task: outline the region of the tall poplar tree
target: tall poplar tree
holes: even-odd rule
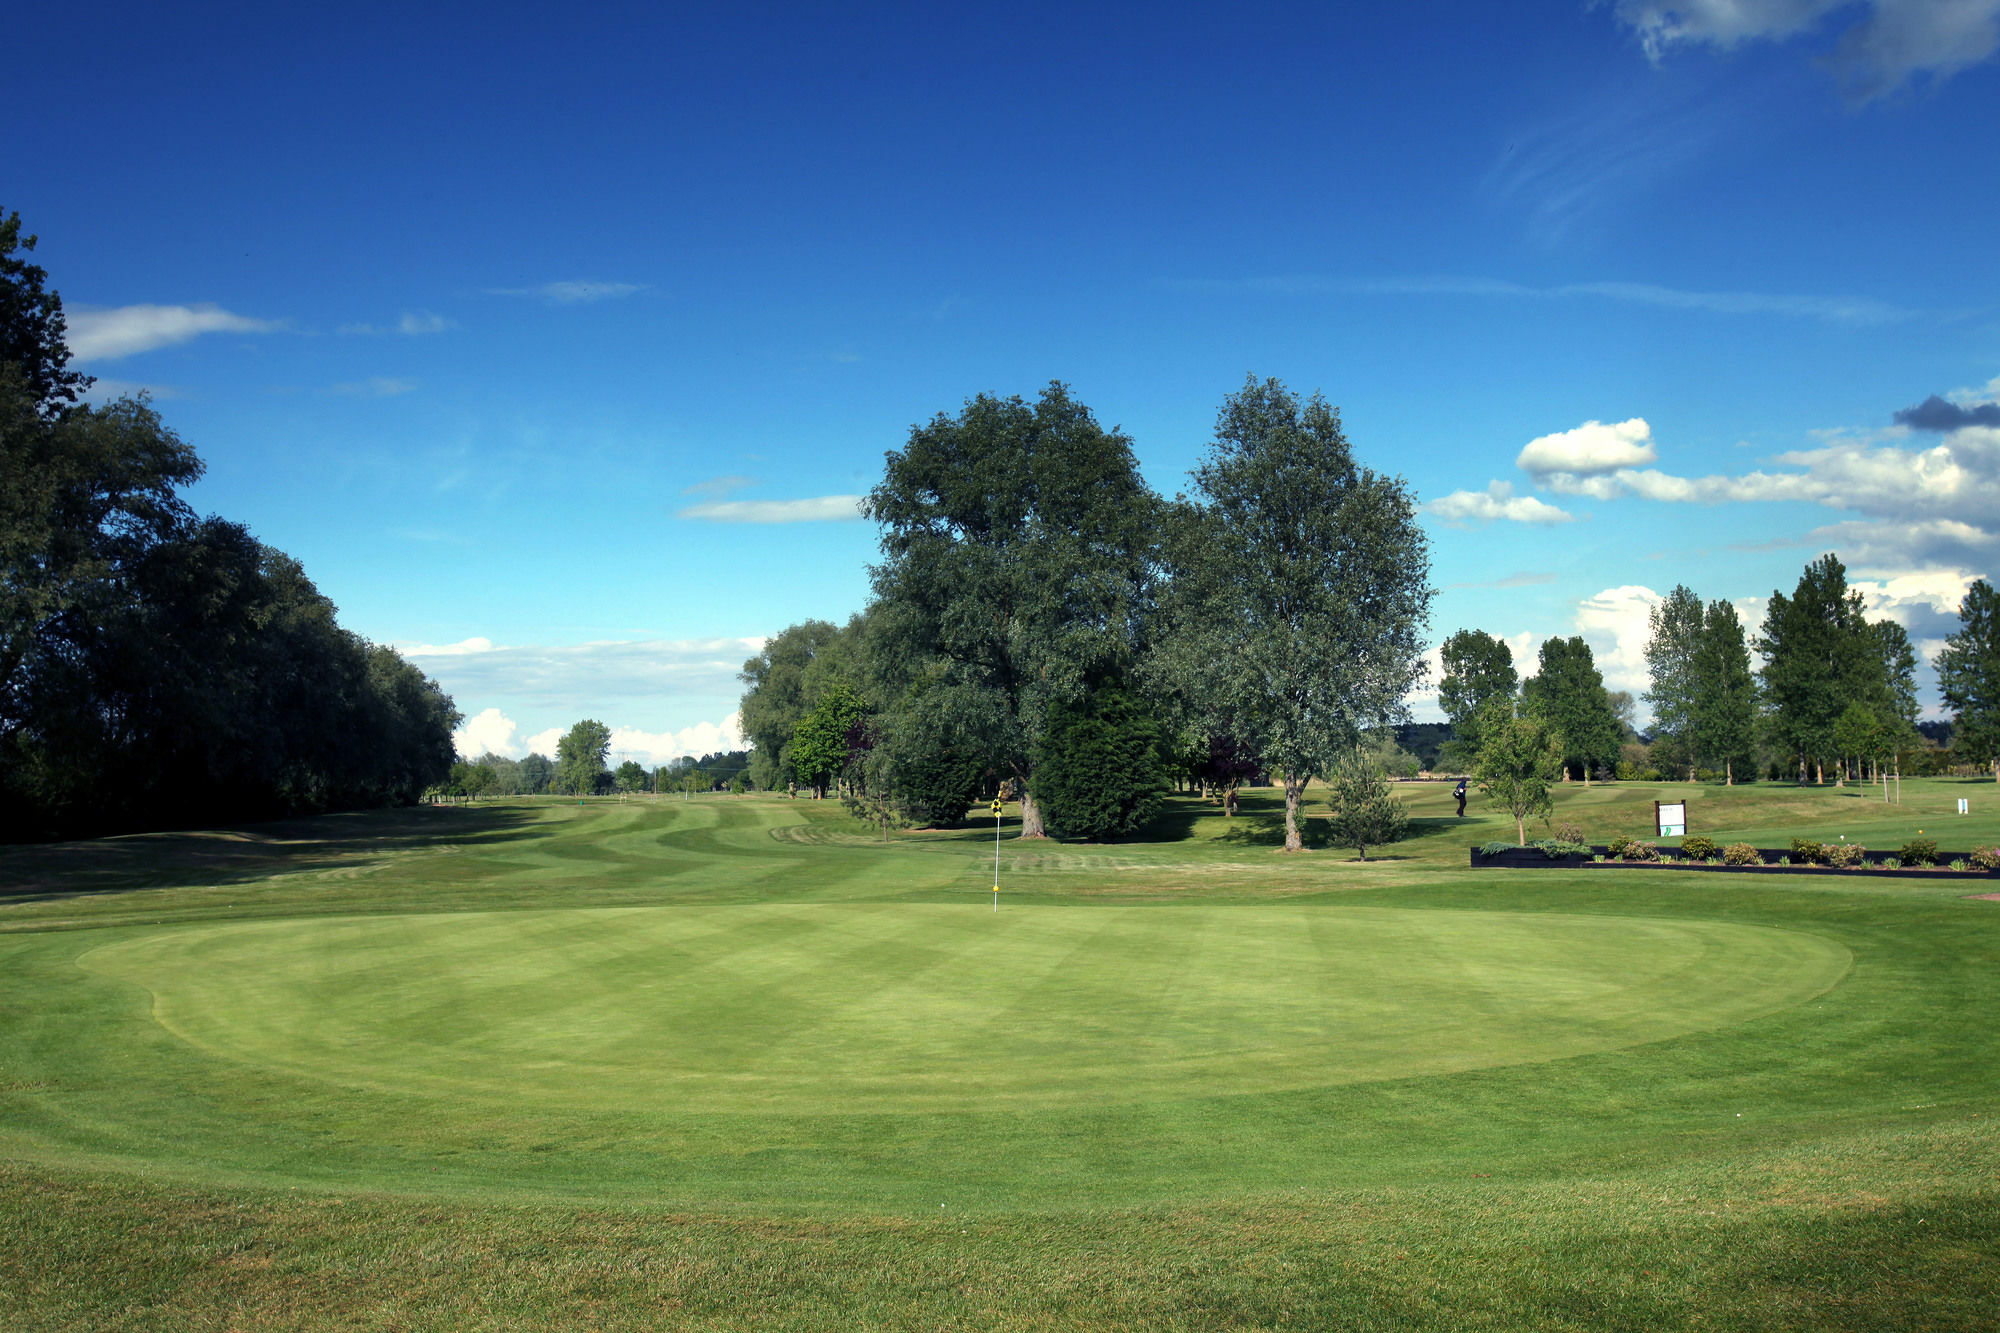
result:
[[[1961,626],[1935,658],[1942,698],[1954,714],[1953,748],[1970,761],[1988,764],[2000,783],[2000,594],[1984,579],[1975,581],[1966,592],[1959,611]]]
[[[1695,662],[1704,634],[1704,607],[1699,597],[1684,585],[1678,585],[1648,613],[1651,632],[1645,650],[1651,685],[1645,697],[1652,708],[1654,739],[1671,738],[1687,761],[1689,780],[1693,780],[1696,758],[1693,734],[1697,728],[1697,691]]]
[[[1719,599],[1709,603],[1703,614],[1700,638],[1689,665],[1692,703],[1688,741],[1690,751],[1702,766],[1724,771],[1726,785],[1734,785],[1736,767],[1748,767],[1754,753],[1753,740],[1756,717],[1755,684],[1744,629],[1731,602]]]
[[[1220,408],[1212,451],[1194,474],[1198,496],[1177,510],[1173,579],[1162,603],[1159,668],[1188,699],[1208,734],[1239,737],[1284,781],[1287,851],[1303,850],[1299,809],[1308,780],[1331,772],[1367,729],[1402,717],[1404,695],[1425,673],[1421,653],[1431,597],[1427,540],[1415,516],[1415,500],[1403,480],[1358,465],[1335,410],[1318,393],[1303,401],[1277,381],[1252,378]]]
[[[1100,682],[1122,675],[1135,659],[1156,562],[1158,499],[1140,477],[1129,437],[1104,427],[1059,383],[1052,383],[1034,404],[980,394],[956,416],[939,415],[912,430],[904,449],[888,453],[884,477],[869,495],[866,509],[883,527],[883,562],[871,569],[877,602],[871,609],[870,666],[892,680],[923,680],[936,704],[982,721],[981,736],[996,768],[1023,781],[1021,837],[1046,836],[1033,782],[1033,758],[1054,704],[1077,701]]]

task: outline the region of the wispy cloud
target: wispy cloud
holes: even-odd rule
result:
[[[1924,312],[1861,296],[1689,290],[1638,282],[1602,281],[1539,287],[1502,279],[1460,276],[1420,276],[1380,279],[1348,279],[1303,275],[1230,280],[1195,280],[1174,284],[1192,290],[1264,292],[1285,295],[1335,294],[1358,295],[1466,296],[1540,300],[1598,299],[1655,307],[1735,315],[1771,315],[1844,324],[1872,325],[1914,319]]]
[[[184,397],[186,392],[177,386],[164,384],[138,382],[96,377],[92,386],[85,396],[89,402],[102,403],[118,399],[145,395],[154,399],[172,399]]]
[[[719,501],[699,504],[678,511],[677,517],[721,522],[771,524],[813,521],[857,520],[865,517],[861,507],[864,497],[856,493],[786,500]]]
[[[681,493],[685,495],[695,495],[719,497],[756,484],[756,479],[740,475],[731,474],[707,479],[685,487]]]
[[[405,312],[395,324],[386,326],[358,323],[343,324],[336,330],[340,335],[359,336],[400,335],[416,336],[440,333],[457,327],[456,322],[431,311]]]
[[[585,304],[626,297],[648,289],[647,285],[621,282],[572,280],[548,282],[537,286],[517,288],[486,288],[488,295],[531,298],[558,305]]]
[[[1522,571],[1495,580],[1462,582],[1447,585],[1452,589],[1505,589],[1553,584],[1558,576],[1551,572],[1536,572]]]
[[[413,392],[419,387],[415,379],[392,377],[372,377],[363,381],[338,383],[321,390],[322,394],[333,396],[378,398],[399,396]]]
[[[179,305],[143,304],[113,308],[71,307],[66,311],[68,341],[73,357],[80,362],[114,360],[151,350],[186,343],[208,332],[269,333],[281,327],[278,323],[235,314],[213,304]]]

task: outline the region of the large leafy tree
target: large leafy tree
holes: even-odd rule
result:
[[[1684,585],[1678,585],[1649,612],[1650,633],[1645,650],[1651,686],[1645,697],[1652,708],[1654,739],[1672,738],[1674,748],[1687,762],[1690,781],[1697,761],[1693,739],[1698,709],[1695,662],[1701,647],[1705,622],[1705,608],[1700,598]]]
[[[1959,611],[1960,627],[1934,659],[1944,703],[1954,712],[1953,748],[1967,761],[1989,764],[2000,782],[2000,594],[1984,579],[1973,582],[1963,597]]]
[[[1470,764],[1479,749],[1478,720],[1483,709],[1495,698],[1512,698],[1520,686],[1511,650],[1503,638],[1474,629],[1457,631],[1441,644],[1440,655],[1442,670],[1439,689],[1439,704],[1453,730],[1448,757],[1456,764]]]
[[[1865,622],[1861,595],[1847,587],[1844,565],[1831,553],[1807,565],[1791,597],[1774,589],[1756,647],[1764,660],[1761,681],[1767,727],[1776,747],[1796,760],[1802,777],[1809,768],[1823,782],[1825,762],[1839,754],[1833,729],[1849,703],[1879,700],[1885,689],[1880,644]]]
[[[557,743],[555,786],[569,794],[588,795],[597,789],[600,774],[605,773],[611,735],[608,725],[594,719],[585,719],[577,722]]]
[[[1755,721],[1755,685],[1744,629],[1732,604],[1719,598],[1704,608],[1701,636],[1689,665],[1690,701],[1688,747],[1699,763],[1712,769],[1721,767],[1727,785],[1733,785],[1738,768],[1748,769],[1752,758]]]
[[[1579,636],[1546,639],[1541,646],[1537,674],[1523,684],[1522,711],[1544,721],[1559,741],[1565,769],[1579,768],[1586,786],[1593,768],[1614,764],[1621,749],[1622,733],[1588,643]]]
[[[1178,508],[1172,542],[1173,580],[1162,606],[1160,645],[1154,668],[1189,699],[1207,734],[1235,736],[1284,778],[1287,851],[1301,851],[1300,805],[1308,780],[1331,772],[1367,728],[1402,718],[1404,696],[1424,675],[1421,653],[1431,597],[1427,544],[1405,482],[1357,464],[1336,410],[1317,393],[1303,401],[1277,381],[1251,379],[1220,408],[1212,451],[1194,473],[1197,496]]]
[[[1155,561],[1157,500],[1140,477],[1128,436],[1102,427],[1061,383],[1052,383],[1035,402],[983,395],[912,429],[905,448],[888,453],[883,479],[868,496],[867,511],[883,525],[882,562],[872,570],[875,595],[869,635],[871,669],[890,680],[924,680],[941,705],[977,720],[992,766],[1024,783],[1021,837],[1046,835],[1033,784],[1034,756],[1054,705],[1078,701],[1099,683],[1123,674],[1135,657]]]

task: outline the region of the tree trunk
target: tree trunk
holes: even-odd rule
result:
[[[1733,760],[1725,760],[1725,785],[1733,787]]]
[[[1024,784],[1020,799],[1021,821],[1021,829],[1018,837],[1023,839],[1032,838],[1039,839],[1047,837],[1042,815],[1038,805]]]
[[[1516,814],[1517,826],[1517,845],[1525,847],[1525,816]]]
[[[1286,815],[1285,852],[1300,852],[1304,850],[1300,824],[1300,810],[1306,779],[1296,778],[1288,772],[1285,777]]]

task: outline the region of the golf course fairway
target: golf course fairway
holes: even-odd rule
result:
[[[830,803],[762,797],[588,803],[516,800],[0,850],[0,1329],[44,1330],[995,1329],[1329,1330],[2000,1329],[2000,906],[1989,878],[1744,875],[1624,868],[1469,869],[1466,845],[1515,834],[1504,812],[1456,819],[1447,783],[1409,785],[1411,837],[1359,861],[1310,820],[1311,855],[1279,856],[1280,796],[1253,790],[1237,816],[1179,797],[1143,837],[1107,846],[1002,839],[999,911],[993,910],[994,825],[881,834]],[[1664,796],[1716,839],[1772,847],[1806,835],[1893,848],[1924,830],[1952,852],[2000,841],[1991,783],[1906,781],[1902,806],[1857,789],[1611,784],[1561,792],[1559,813],[1596,841],[1646,826]]]
[[[896,1114],[1063,1107],[1272,1092],[1572,1057],[1739,1022],[1824,992],[1848,966],[1847,950],[1810,934],[1726,923],[1382,908],[1013,906],[996,915],[976,900],[956,906],[922,904],[611,909],[301,920],[167,928],[83,952],[80,967],[145,988],[160,1026],[204,1053],[315,1083],[436,1097],[445,1119],[464,1105],[605,1110],[645,1123],[691,1114]]]

